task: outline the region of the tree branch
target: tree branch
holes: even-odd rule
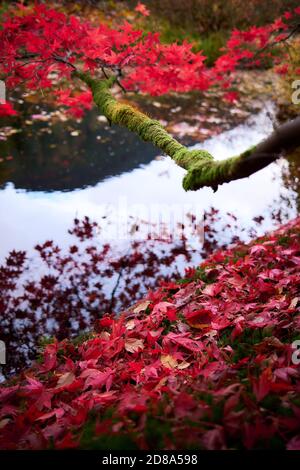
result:
[[[197,190],[203,187],[208,186],[216,190],[219,185],[237,179],[247,177],[268,165],[280,157],[300,146],[300,117],[279,127],[265,140],[255,147],[250,149],[238,156],[219,161],[214,160],[212,156],[205,150],[190,150],[181,144],[169,134],[158,121],[154,120],[128,104],[117,101],[111,93],[111,88],[117,82],[117,77],[113,76],[107,79],[98,80],[93,78],[88,74],[74,70],[73,75],[81,79],[89,86],[93,94],[94,101],[103,115],[112,123],[125,127],[138,135],[145,141],[150,142],[172,158],[178,165],[188,171],[183,180],[183,186],[185,190]]]

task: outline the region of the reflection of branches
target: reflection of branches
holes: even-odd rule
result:
[[[93,313],[93,309],[89,307],[85,301],[81,297],[78,290],[78,286],[74,283],[76,282],[71,282],[71,285],[73,289],[73,294],[76,298],[79,306],[91,314]]]
[[[296,151],[290,154],[288,160],[287,158],[288,164],[288,168],[284,167],[282,175],[283,179],[283,182],[288,189],[292,189],[296,194],[296,201],[298,212],[300,209],[300,168],[299,163],[300,155],[300,151]]]
[[[109,309],[108,308],[108,313],[111,313],[112,311],[115,298],[115,295],[121,281],[124,270],[126,266],[127,258],[128,260],[127,256],[129,252],[129,249],[126,254],[122,259],[119,273],[114,287],[111,293]]]

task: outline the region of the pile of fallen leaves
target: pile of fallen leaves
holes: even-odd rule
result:
[[[99,320],[97,329],[86,337],[47,344],[37,364],[0,388],[0,447],[6,449],[77,448],[118,449],[200,449],[277,448],[300,449],[300,355],[292,344],[300,337],[300,217],[275,232],[248,245],[237,245],[232,249],[215,252],[198,268],[188,270],[186,278],[175,283],[166,283],[118,317],[108,315]]]

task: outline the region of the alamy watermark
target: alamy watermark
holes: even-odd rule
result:
[[[299,365],[300,363],[300,340],[295,340],[292,344],[292,348],[294,351],[292,355],[292,363],[295,365]]]
[[[0,80],[0,104],[5,104],[6,102],[6,86],[4,81]]]
[[[144,203],[140,202],[134,204],[125,197],[119,197],[115,204],[99,205],[99,210],[102,214],[102,221],[101,228],[98,235],[100,239],[109,241],[118,240],[134,240],[139,241],[152,240],[179,241],[184,239],[190,245],[196,247],[203,246],[204,240],[204,211],[202,205],[187,203]]]
[[[0,365],[5,365],[6,363],[6,346],[4,341],[0,340]]]
[[[296,105],[300,104],[300,80],[294,80],[291,86],[295,90],[292,94],[291,100],[292,98],[292,103]]]

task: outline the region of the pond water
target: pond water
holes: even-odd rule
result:
[[[160,221],[183,220],[185,214],[192,212],[199,216],[211,206],[225,213],[230,212],[236,216],[242,231],[252,226],[254,217],[265,216],[261,231],[271,229],[275,223],[270,213],[280,207],[289,219],[296,214],[295,193],[284,185],[282,171],[287,163],[281,161],[273,164],[248,178],[221,186],[216,193],[207,188],[194,192],[185,192],[180,184],[185,171],[176,166],[169,157],[159,157],[157,149],[142,142],[130,132],[120,128],[110,128],[92,114],[84,119],[78,129],[71,131],[66,124],[56,124],[49,129],[47,123],[36,121],[29,131],[14,134],[6,144],[14,158],[7,163],[9,182],[4,184],[0,192],[0,213],[2,228],[0,255],[2,260],[11,248],[30,250],[38,242],[53,238],[61,247],[71,242],[68,232],[74,218],[86,216],[99,222],[102,229],[100,236],[103,240],[124,240],[128,235],[128,230],[137,219],[154,224]],[[194,146],[209,150],[218,160],[237,154],[257,143],[272,131],[272,116],[274,109],[267,103],[264,110],[254,115],[243,124]]]
[[[75,128],[64,122],[50,126],[41,113],[33,121],[26,121],[27,126],[9,137],[2,145],[9,159],[0,165],[2,183],[0,194],[1,237],[0,261],[13,249],[31,250],[36,243],[51,239],[63,247],[71,243],[71,237],[68,232],[74,218],[88,216],[99,223],[101,230],[98,235],[102,241],[113,241],[121,248],[131,236],[143,238],[149,228],[162,223],[174,231],[177,222],[184,222],[187,214],[196,214],[200,221],[204,212],[212,206],[224,214],[228,212],[236,216],[239,224],[238,235],[247,240],[249,230],[253,225],[253,218],[263,215],[264,219],[259,228],[259,234],[276,226],[273,214],[279,208],[284,214],[284,220],[294,217],[296,213],[296,193],[286,185],[282,174],[287,171],[287,163],[280,160],[248,178],[223,185],[215,193],[208,187],[195,192],[185,192],[180,184],[185,172],[173,163],[169,157],[159,157],[159,151],[149,144],[140,141],[136,136],[124,129],[115,127],[110,128],[93,110]],[[272,117],[275,111],[270,103],[266,103],[263,110],[253,115],[243,124],[220,134],[192,147],[208,149],[218,160],[238,154],[266,137],[273,130]],[[147,227],[137,233],[131,229],[139,220]]]
[[[131,304],[156,285],[160,276],[180,275],[188,265],[195,266],[202,258],[203,240],[210,236],[203,227],[210,223],[219,245],[232,241],[234,221],[234,235],[244,240],[271,229],[297,215],[298,190],[291,183],[289,176],[290,166],[287,161],[280,160],[248,178],[222,185],[215,194],[209,187],[195,192],[185,192],[181,185],[185,172],[168,157],[162,157],[155,148],[142,142],[132,134],[121,128],[109,128],[104,120],[93,111],[80,123],[70,125],[69,121],[50,125],[43,114],[27,122],[0,144],[0,155],[6,156],[0,164],[0,207],[1,229],[0,262],[4,261],[10,250],[27,250],[29,261],[12,295],[20,300],[8,303],[1,327],[1,334],[6,336],[9,360],[2,377],[19,370],[34,357],[39,338],[53,334],[60,338],[78,334],[91,326],[96,319],[111,308],[117,313]],[[30,280],[39,284],[45,274],[58,275],[58,271],[47,268],[34,248],[36,244],[52,240],[64,250],[78,241],[68,231],[73,225],[74,217],[81,219],[86,216],[99,224],[94,242],[101,248],[104,242],[109,242],[112,251],[96,272],[92,266],[87,276],[85,263],[88,258],[85,242],[81,244],[82,255],[73,255],[75,276],[68,268],[59,275],[53,299],[48,301],[48,289],[41,290],[43,302],[37,308],[34,297],[30,302],[25,286]],[[219,160],[240,153],[263,139],[272,131],[275,108],[267,102],[262,110],[254,114],[242,124],[193,146],[208,150]],[[129,262],[123,270],[114,269],[112,275],[106,276],[106,266],[123,256],[127,261],[133,255],[132,240],[145,240],[149,234],[157,241],[147,250],[147,243],[139,244],[139,254],[145,254],[134,266]],[[179,250],[168,262],[168,252],[179,245],[183,229],[192,250]],[[203,225],[204,213],[221,215],[216,218],[209,216]],[[173,236],[172,243],[164,243],[165,234]],[[25,290],[27,301],[22,301]]]

